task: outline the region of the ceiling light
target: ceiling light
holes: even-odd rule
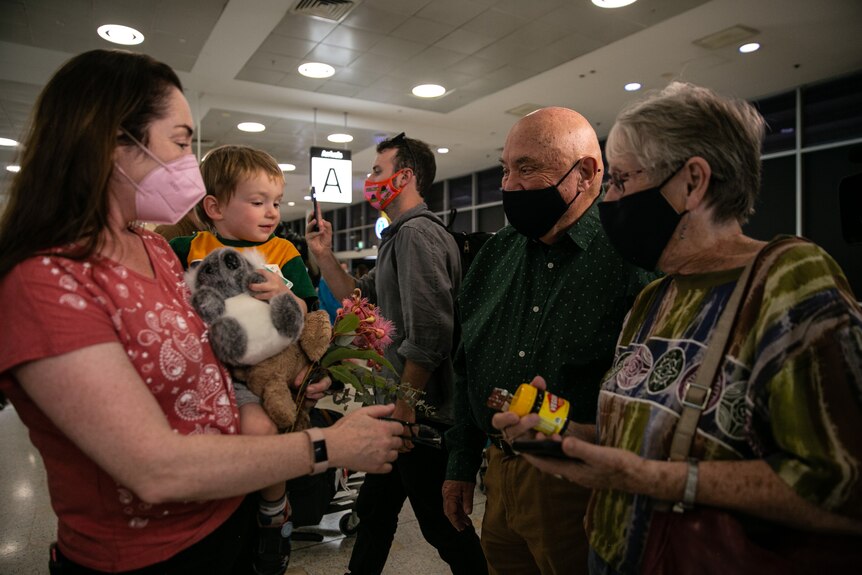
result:
[[[309,62],[301,64],[298,68],[298,71],[301,75],[312,78],[327,78],[335,74],[335,69],[330,65],[324,63],[314,62]]]
[[[11,147],[18,146],[18,142],[12,139],[1,137],[0,138],[0,146],[7,146]]]
[[[242,122],[237,125],[238,129],[245,132],[261,132],[266,129],[265,125],[257,122]]]
[[[302,198],[306,201],[311,201],[311,199],[312,199],[310,195],[307,195]]]
[[[6,170],[10,172],[16,173],[20,171],[20,166],[18,165],[6,165]]]
[[[284,172],[288,172],[296,170],[296,166],[294,164],[286,163],[279,163],[279,168]]]
[[[294,201],[290,201],[286,204],[290,207],[296,206]]]
[[[445,154],[449,152],[449,148],[443,147],[439,147],[438,149],[437,147],[437,152],[441,154]]]
[[[756,42],[752,42],[741,45],[738,49],[740,53],[749,53],[754,52],[760,49],[760,44]]]
[[[641,84],[637,82],[629,82],[631,83],[627,83],[624,87],[625,90],[631,92],[639,90],[642,88],[642,84]]]
[[[134,45],[141,44],[144,40],[144,35],[140,32],[130,27],[113,24],[108,24],[99,27],[97,30],[98,35],[104,39],[115,44],[128,45]]]
[[[353,136],[349,134],[343,133],[334,133],[327,136],[327,140],[334,143],[348,143],[353,141]]]
[[[602,8],[606,8],[610,9],[623,7],[632,4],[638,0],[592,0],[592,3],[596,6]]]
[[[415,86],[412,90],[413,95],[424,98],[433,98],[441,96],[446,93],[445,87],[435,84],[424,84]]]

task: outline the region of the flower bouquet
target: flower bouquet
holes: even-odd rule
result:
[[[330,347],[323,357],[309,369],[300,389],[298,405],[302,405],[306,387],[310,381],[318,380],[327,375],[344,386],[332,392],[334,404],[344,404],[352,399],[365,405],[374,404],[379,397],[402,399],[418,412],[429,413],[431,409],[422,398],[423,392],[394,379],[396,370],[384,356],[385,349],[391,344],[395,328],[392,322],[381,315],[377,307],[362,296],[360,290],[356,289],[351,296],[342,300],[342,307],[338,310],[332,332]]]

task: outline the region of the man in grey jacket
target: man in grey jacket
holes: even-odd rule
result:
[[[442,223],[426,206],[421,195],[430,189],[436,172],[436,163],[430,148],[423,142],[405,137],[403,133],[378,145],[376,158],[364,190],[366,199],[376,209],[385,210],[393,222],[383,233],[376,267],[361,279],[353,278],[342,270],[332,251],[332,226],[317,213],[310,216],[306,239],[325,280],[335,296],[340,299],[349,296],[357,286],[395,325],[396,333],[385,355],[398,373],[390,374],[404,384],[425,392],[424,400],[435,409],[433,414],[418,421],[436,428],[442,435],[452,424],[453,374],[451,352],[455,317],[454,306],[461,275],[458,247]],[[486,562],[475,530],[457,531],[444,516],[441,492],[447,465],[447,451],[425,445],[407,443],[389,475],[366,475],[356,505],[360,525],[350,562],[351,575],[379,574],[383,569],[397,526],[398,516],[405,499],[409,498],[425,539],[436,548],[455,574],[482,574],[487,572]],[[417,415],[407,403],[398,399],[393,417],[406,422],[417,422]]]

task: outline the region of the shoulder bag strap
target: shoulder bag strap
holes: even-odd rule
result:
[[[687,385],[682,403],[683,408],[672,439],[669,460],[674,461],[684,461],[688,458],[700,416],[708,402],[712,385],[722,361],[744,294],[747,290],[752,270],[760,252],[745,267],[720,317],[717,325],[708,341],[707,350],[695,381]]]

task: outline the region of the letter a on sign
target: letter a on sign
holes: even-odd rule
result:
[[[352,200],[352,164],[349,150],[333,149],[312,147],[310,151],[310,184],[315,188],[317,200],[322,203],[335,203],[350,204]]]
[[[323,189],[323,192],[326,193],[330,187],[334,188],[337,193],[341,194],[342,192],[339,182],[337,173],[334,168],[329,168],[327,174],[325,182]]]

